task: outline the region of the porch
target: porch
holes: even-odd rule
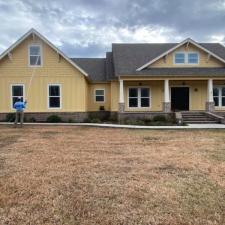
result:
[[[219,112],[223,113],[225,110],[225,79],[217,78],[214,79],[210,78],[187,78],[182,78],[165,79],[143,78],[124,78],[119,80],[119,113],[142,114],[158,114],[156,113],[167,114],[177,111],[185,111]]]

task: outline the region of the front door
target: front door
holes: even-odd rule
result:
[[[171,90],[171,109],[174,111],[184,111],[189,110],[189,87],[172,87]]]

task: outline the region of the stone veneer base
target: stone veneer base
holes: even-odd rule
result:
[[[213,112],[215,110],[215,106],[214,102],[206,102],[206,111],[211,112]]]

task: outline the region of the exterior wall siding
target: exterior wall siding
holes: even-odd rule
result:
[[[12,51],[12,58],[11,62],[7,56],[0,62],[0,112],[9,112],[13,111],[11,107],[11,84],[25,84],[25,95],[26,95],[32,73],[34,73],[34,77],[30,88],[29,95],[25,96],[28,101],[27,112],[52,112],[56,111],[67,112],[73,111],[78,112],[83,112],[87,111],[87,93],[88,89],[87,82],[83,74],[66,61],[64,58],[58,56],[56,52],[42,41],[36,37],[35,41],[30,37],[23,42]],[[47,90],[48,84],[61,84],[62,104],[61,109],[54,110],[52,109],[48,109]],[[28,46],[33,43],[42,45],[43,65],[44,66],[35,68],[28,66]]]
[[[104,106],[104,108],[106,111],[110,111],[111,109],[110,104],[111,106],[111,87],[110,83],[100,83],[98,84],[89,84],[88,89],[88,111],[99,111],[101,106]],[[97,89],[103,89],[105,92],[105,101],[103,102],[96,102],[95,99],[95,90]]]

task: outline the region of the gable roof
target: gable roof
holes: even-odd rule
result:
[[[214,53],[208,49],[196,42],[189,38],[185,40],[174,46],[168,50],[164,52],[155,58],[154,58],[148,62],[137,69],[137,71],[141,71],[143,69],[147,67],[158,60],[159,59],[167,55],[183,45],[187,43],[191,43],[192,44],[198,48],[204,51],[218,59],[220,61],[224,63],[225,63],[225,59],[221,58],[219,55]]]
[[[28,37],[33,34],[40,38],[40,39],[48,45],[53,49],[60,55],[68,62],[74,67],[80,71],[83,74],[88,77],[88,74],[81,68],[72,60],[65,55],[65,54],[49,41],[46,38],[33,28],[32,28],[19,39],[0,55],[0,61],[3,58],[15,48],[21,43]]]
[[[115,76],[137,74],[137,68],[139,68],[143,66],[147,62],[152,60],[161,55],[172,48],[178,45],[178,43],[149,43],[144,44],[113,44],[112,46],[113,58],[114,64]],[[221,59],[225,61],[225,47],[222,45],[218,43],[199,43],[197,44],[203,47],[212,53],[218,55]],[[144,72],[146,74],[148,70]],[[147,69],[143,69],[141,70],[145,70]]]

